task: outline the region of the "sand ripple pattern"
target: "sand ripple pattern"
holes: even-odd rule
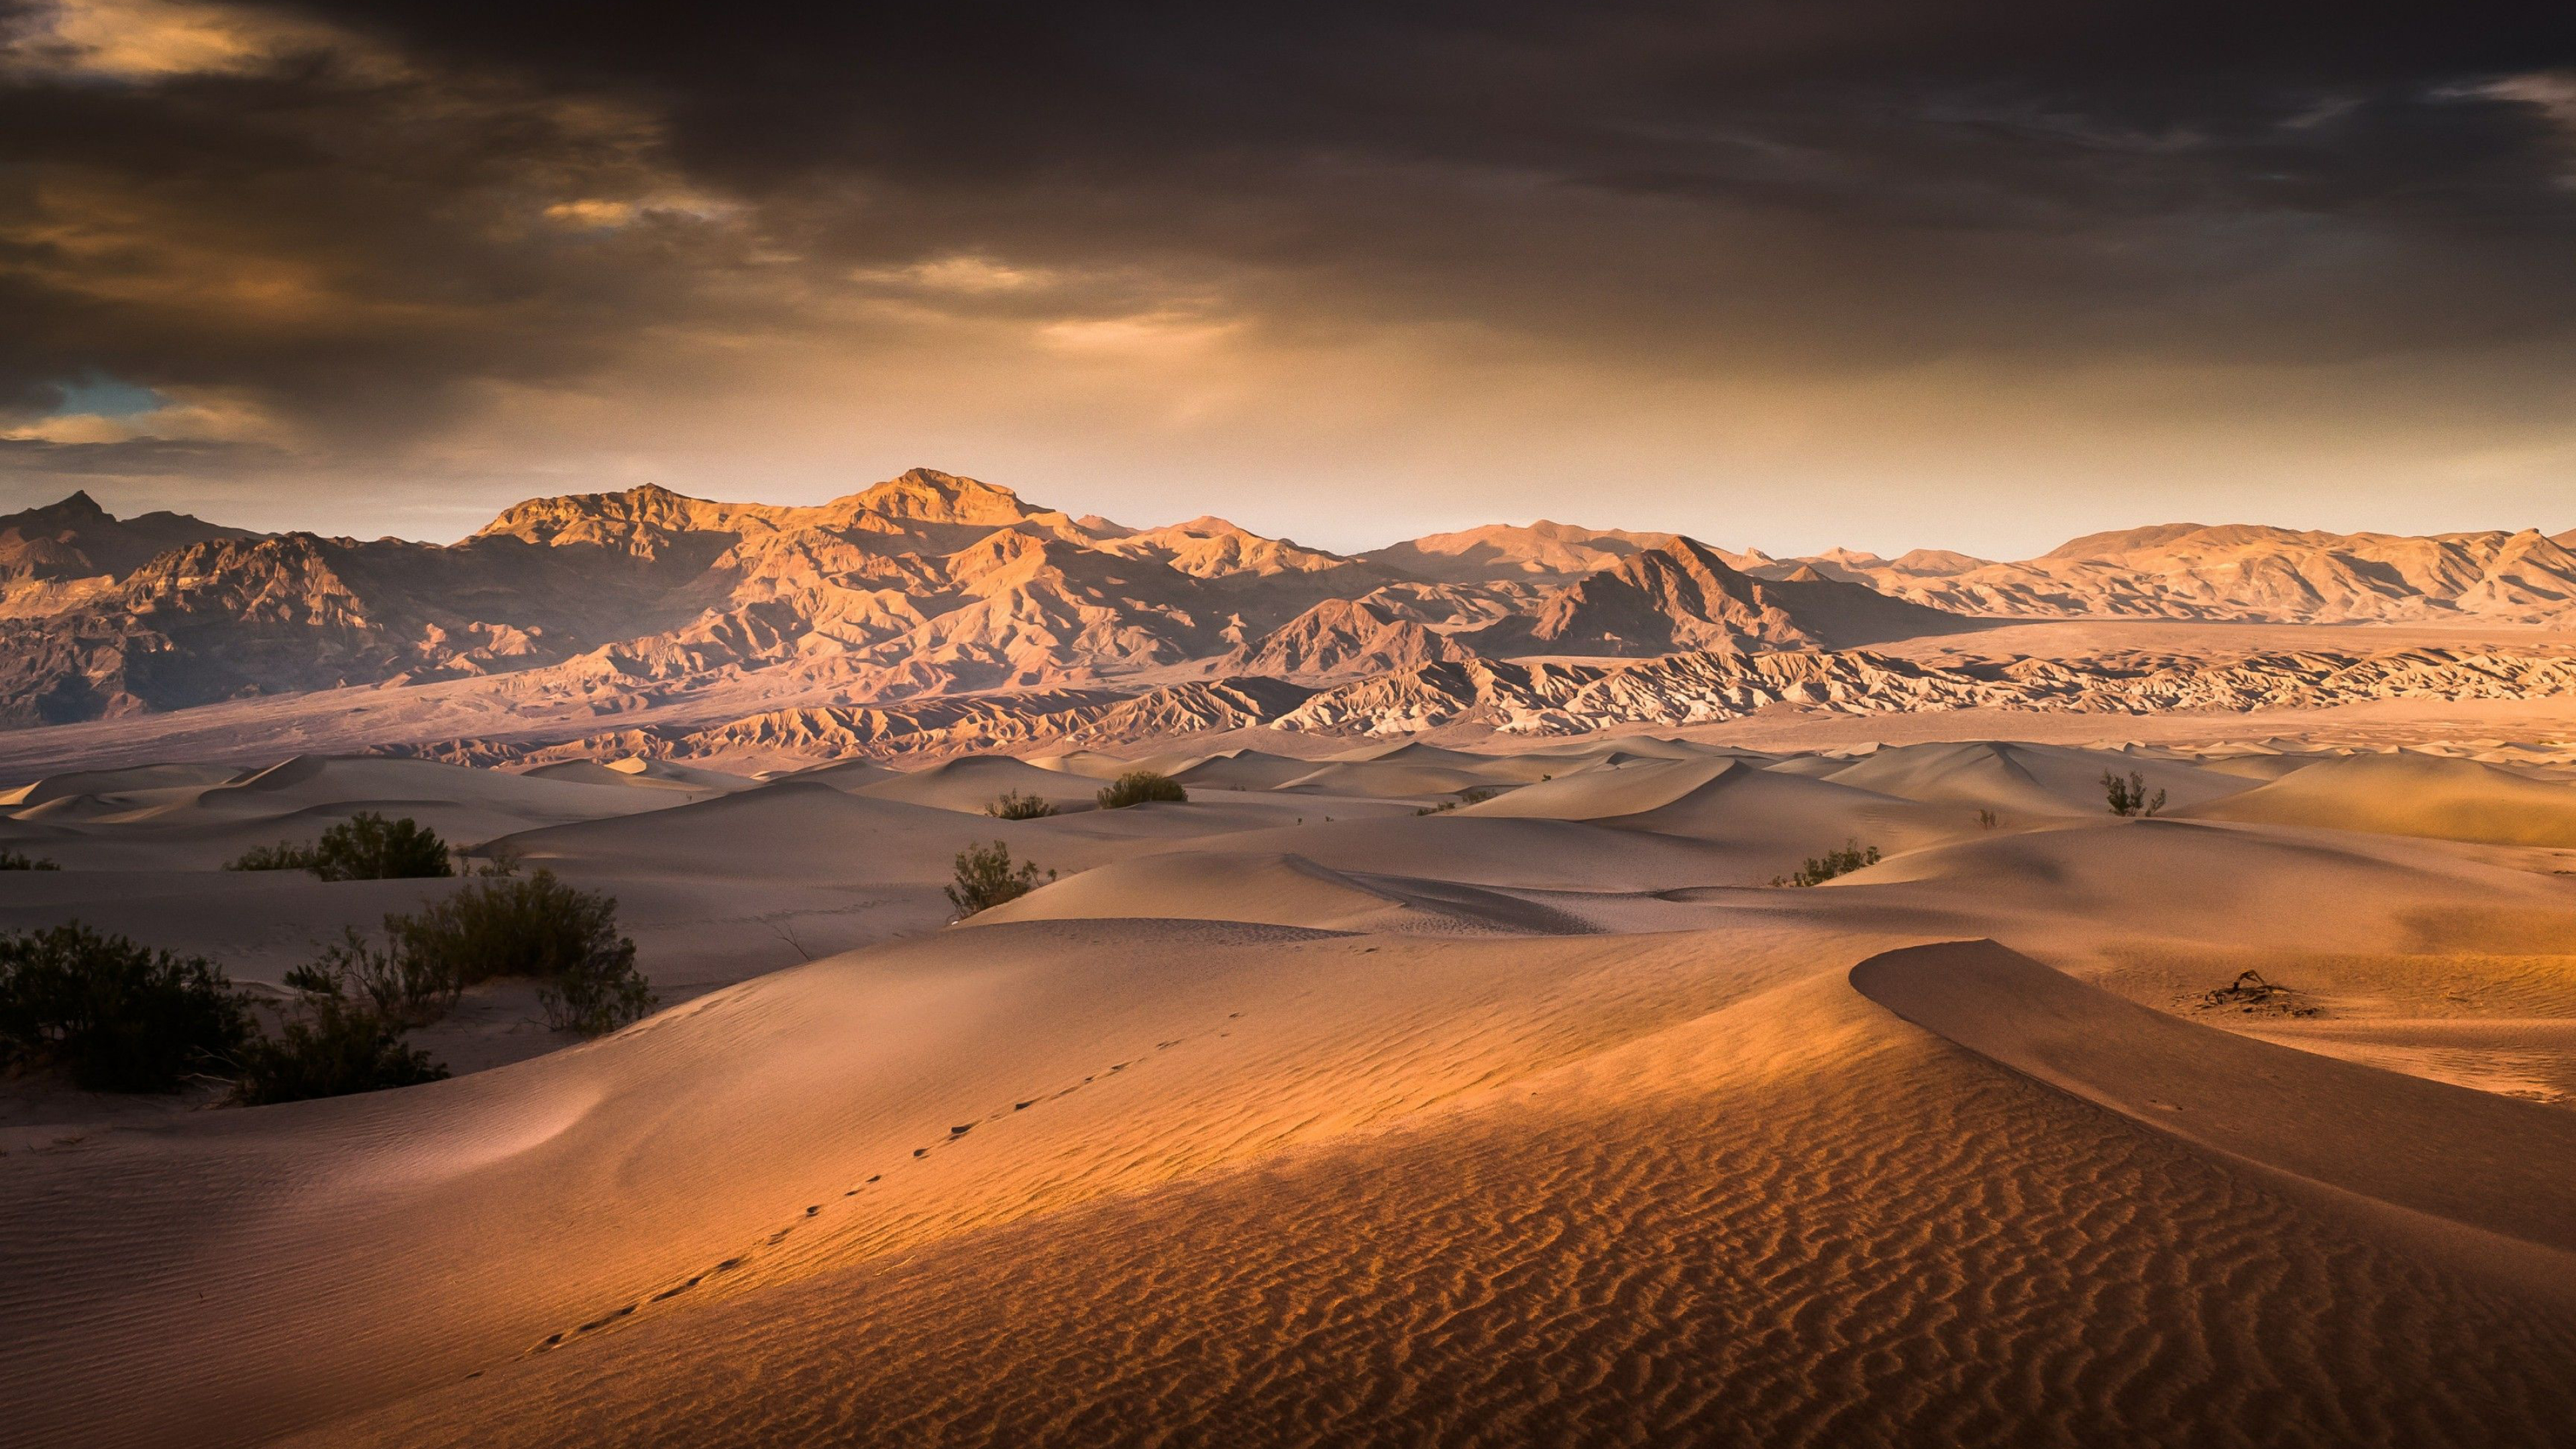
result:
[[[313,1444],[947,1444],[2546,1445],[2576,1434],[2576,1323],[2403,1258],[2117,1115],[2020,1077],[1880,1013],[1837,980],[1809,981],[1394,1127],[1153,1191],[771,1285],[517,1364],[311,1437]]]

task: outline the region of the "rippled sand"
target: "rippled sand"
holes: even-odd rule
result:
[[[1013,841],[1082,866],[987,923],[909,936],[711,991],[605,1041],[403,1092],[87,1129],[21,1128],[0,1143],[0,1438],[34,1443],[319,1444],[2553,1444],[2576,1422],[2576,1115],[2551,1085],[2576,1079],[2576,954],[2576,883],[2561,852],[2490,831],[2452,841],[2382,801],[2348,814],[2371,832],[2266,817],[2115,821],[2081,795],[2093,759],[2011,750],[1890,755],[1853,780],[1826,760],[1604,759],[1458,811],[1289,790],[1015,826]],[[901,827],[948,813],[805,785],[744,790],[651,814],[536,829],[530,854],[640,883],[701,846],[712,870],[935,880]],[[1812,891],[1752,885],[1806,848],[1859,832],[1889,848],[1884,862]],[[2211,816],[2273,777],[2157,761],[2180,809]],[[2230,1014],[2198,1001],[2253,962],[2318,1016]]]

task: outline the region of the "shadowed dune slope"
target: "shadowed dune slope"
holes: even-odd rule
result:
[[[2373,755],[2317,762],[2270,784],[2195,808],[2189,813],[2202,818],[2318,827],[2498,844],[2576,848],[2576,787],[2536,780],[2478,762],[2411,755]]]
[[[1271,790],[1315,771],[1317,762],[1249,749],[1245,749],[1205,758],[1177,769],[1173,776],[1187,787],[1249,791]]]
[[[40,805],[59,798],[82,796],[117,796],[136,792],[213,786],[235,778],[240,772],[224,766],[185,764],[154,764],[121,769],[78,771],[49,776],[0,793],[0,808]]]
[[[1978,837],[1917,850],[1827,883],[1823,892],[1866,891],[1873,897],[1951,913],[1956,920],[2011,921],[2014,941],[2045,940],[2056,949],[2089,952],[2105,940],[2155,938],[2304,951],[2386,949],[2391,943],[2476,950],[2499,932],[2526,937],[2540,920],[2550,932],[2576,931],[2576,899],[2559,880],[2363,837],[2284,837],[2185,821],[2107,820],[2039,831]]]
[[[1564,819],[1707,841],[1756,862],[1776,862],[1783,871],[1805,858],[1856,842],[1894,853],[1979,832],[1973,812],[1956,805],[1927,805],[1821,780],[1768,771],[1743,760],[1678,760],[1646,759],[1588,769],[1534,785],[1459,812],[1479,817],[1529,817]]]
[[[2129,1002],[1989,942],[1965,942],[1892,951],[1863,962],[1849,974],[1854,988],[1903,1018],[2022,1073],[2111,1108],[2151,1127],[2305,1185],[2333,1190],[2321,1200],[2357,1213],[2357,1227],[2401,1233],[2414,1246],[2490,1273],[2497,1283],[2576,1305],[2576,1112],[2349,1063],[2200,1026]]]
[[[787,772],[770,778],[769,783],[787,780],[826,785],[846,791],[855,791],[864,786],[894,778],[899,772],[869,760],[854,758]]]
[[[2148,791],[2166,791],[2169,810],[2177,810],[2252,787],[2244,778],[2210,773],[2188,764],[2102,751],[2018,743],[1969,742],[1913,745],[1880,750],[1826,777],[1837,783],[1918,801],[1962,804],[2025,817],[2093,815],[2106,812],[2102,773],[2140,774]]]
[[[1063,812],[1093,808],[1099,783],[1084,775],[1041,769],[1014,758],[998,756],[970,756],[878,779],[856,788],[855,794],[978,815],[991,803],[1009,791],[1044,798]]]
[[[1176,839],[1159,847],[1168,851],[1221,847],[1225,850],[1294,853],[1338,871],[1387,876],[1416,876],[1433,866],[1442,880],[1510,889],[1617,892],[1660,891],[1738,882],[1746,868],[1741,854],[1700,842],[1575,822],[1480,817],[1468,809],[1421,817],[1399,807],[1400,814],[1357,818],[1311,816],[1302,824],[1239,832],[1203,841]]]
[[[310,840],[361,810],[412,818],[457,846],[555,823],[623,818],[666,809],[708,792],[527,776],[406,759],[300,756],[263,769],[233,773],[217,782],[154,783],[155,779],[186,779],[185,771],[113,772],[139,787],[104,793],[64,793],[11,812],[0,824],[0,840],[42,842],[69,867],[118,869],[209,868],[253,845]]]
[[[568,780],[586,783],[683,790],[702,794],[756,788],[760,782],[750,777],[662,760],[631,757],[608,763],[590,758],[539,766],[523,772],[524,777]]]
[[[1154,855],[1094,868],[978,914],[964,924],[980,926],[1020,921],[1121,918],[1214,920],[1344,931],[1447,934],[1480,931],[1563,931],[1573,924],[1553,911],[1514,898],[1451,883],[1381,879],[1364,881],[1293,854],[1190,850]]]
[[[946,878],[956,850],[1000,834],[1007,823],[925,805],[877,798],[793,779],[679,806],[650,818],[592,821],[525,832],[502,841],[535,865],[570,861],[643,872],[757,877],[835,873],[853,878],[926,881]]]
[[[1288,792],[1398,799],[1429,799],[1476,789],[1501,790],[1517,783],[1505,775],[1435,762],[1419,762],[1410,757],[1333,762],[1314,767],[1274,788]]]

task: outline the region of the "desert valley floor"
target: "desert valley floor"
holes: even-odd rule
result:
[[[0,841],[64,866],[0,876],[0,929],[82,919],[272,987],[322,939],[461,884],[220,872],[240,851],[375,809],[612,893],[665,1007],[624,1032],[566,1047],[516,986],[483,987],[418,1040],[457,1073],[425,1086],[262,1108],[93,1096],[13,1079],[0,1125],[0,1441],[31,1444],[2555,1444],[2576,1438],[2576,757],[2568,711],[2544,700],[2125,718],[1967,710],[1893,716],[1774,711],[1714,727],[1445,745],[1244,730],[1140,753],[1191,798],[1103,812],[1091,795],[1132,760],[1092,751],[903,764],[592,760],[507,771],[352,755],[145,764],[29,779],[0,799]],[[958,850],[997,838],[1056,880],[959,925],[940,890]],[[1774,882],[1846,843],[1884,858],[1813,889]],[[2106,769],[2167,796],[2156,819],[2106,813]],[[1005,790],[1057,801],[1054,818],[987,819]],[[2248,968],[2287,995],[2218,998]]]

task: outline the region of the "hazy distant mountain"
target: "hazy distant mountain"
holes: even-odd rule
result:
[[[2289,622],[2485,622],[2564,627],[2576,624],[2576,532],[2553,539],[2532,530],[2413,536],[2308,532],[2249,525],[2210,526],[2182,523],[2084,536],[2032,560],[1996,563],[1947,552],[1917,551],[1892,561],[1838,551],[1810,560],[1821,572],[1913,601],[1958,612],[2033,617],[2088,615]]]
[[[1362,554],[1364,559],[1428,581],[1458,583],[1486,582],[1520,576],[1560,580],[1607,568],[1667,540],[1670,535],[1592,529],[1542,520],[1528,526],[1490,525],[1469,530],[1428,535]]]
[[[2576,623],[2576,553],[2532,531],[2412,538],[2176,525],[2091,536],[2019,564],[1923,550],[1892,560],[1841,550],[1802,561],[1726,552],[1683,537],[1541,524],[1440,534],[1351,557],[1259,535],[1215,517],[1146,530],[1032,505],[1007,489],[928,469],[811,508],[711,502],[653,487],[525,501],[454,545],[251,533],[169,513],[114,520],[83,494],[0,520],[0,723],[65,721],[344,686],[489,678],[479,689],[512,708],[610,716],[692,700],[867,705],[1039,690],[1096,713],[1127,697],[1181,719],[1247,710],[1244,680],[1494,679],[1487,660],[1828,651],[1973,626],[1962,615]],[[1538,669],[1532,701],[1573,676]],[[1238,694],[1168,693],[1222,679]],[[1413,705],[1390,699],[1364,713],[1388,719]]]
[[[170,512],[156,512],[123,521],[111,516],[82,491],[56,503],[0,517],[0,617],[52,613],[109,590],[116,582],[164,552],[200,541],[253,538],[249,532]]]

